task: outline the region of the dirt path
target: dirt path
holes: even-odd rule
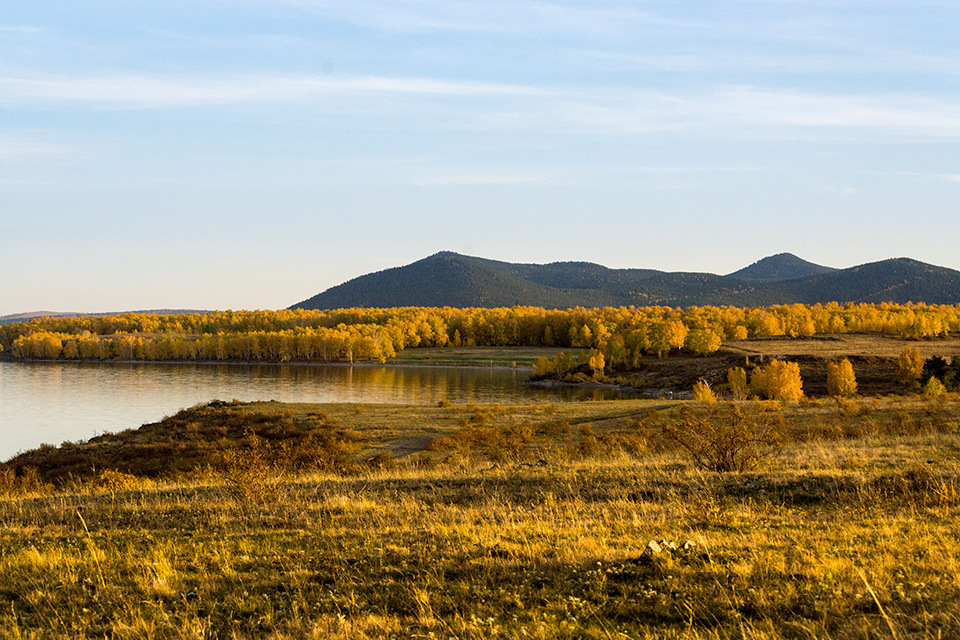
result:
[[[399,458],[417,453],[426,449],[437,436],[431,435],[416,435],[385,443],[384,448],[392,453],[395,458]]]

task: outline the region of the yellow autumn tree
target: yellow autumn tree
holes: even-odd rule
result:
[[[588,365],[593,371],[593,378],[598,381],[603,378],[605,363],[604,353],[596,350],[591,350]]]
[[[745,400],[748,396],[748,391],[747,372],[741,367],[734,367],[727,370],[727,383],[734,400]]]
[[[787,362],[773,359],[765,367],[756,367],[751,375],[750,388],[758,396],[773,400],[792,401],[800,400],[803,396],[802,385],[802,380],[799,370],[799,365],[795,362]]]
[[[916,387],[923,373],[924,359],[916,347],[905,347],[900,354],[897,362],[898,368],[897,375],[898,381],[907,386],[912,387]]]
[[[720,347],[722,343],[721,337],[716,333],[712,331],[704,329],[697,329],[689,332],[683,346],[698,355],[707,355],[716,352]]]
[[[653,323],[650,328],[650,346],[652,350],[656,352],[658,357],[662,357],[664,353],[668,353],[674,348],[682,348],[686,340],[688,329],[680,320],[674,319]]]
[[[854,371],[849,359],[845,358],[839,362],[832,362],[827,364],[827,391],[828,395],[836,397],[856,395],[857,389],[857,384]]]

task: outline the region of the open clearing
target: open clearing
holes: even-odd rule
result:
[[[910,339],[881,334],[839,334],[792,338],[776,337],[725,341],[722,346],[730,352],[748,355],[762,355],[770,357],[807,356],[829,359],[853,356],[896,358],[905,347],[916,347],[925,358],[936,355],[948,358],[954,355],[960,355],[960,339],[952,337],[948,338],[933,338],[924,340]]]

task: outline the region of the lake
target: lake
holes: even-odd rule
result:
[[[444,399],[454,402],[511,402],[619,398],[619,392],[608,390],[564,388],[536,388],[525,385],[531,371],[520,369],[408,366],[167,364],[163,363],[28,363],[0,362],[0,461],[44,443],[84,440],[105,432],[117,431],[157,421],[184,408],[214,399],[251,401],[380,403],[409,404],[434,403]]]

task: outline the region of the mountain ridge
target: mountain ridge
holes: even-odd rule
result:
[[[359,276],[294,304],[290,308],[318,309],[414,306],[489,307],[532,306],[558,308],[613,306],[696,306],[705,305],[766,306],[776,304],[846,302],[924,302],[932,304],[960,304],[960,272],[907,258],[895,258],[841,269],[815,264],[788,253],[775,254],[727,275],[690,272],[668,272],[651,269],[613,269],[591,262],[512,263],[442,251],[409,264]]]

